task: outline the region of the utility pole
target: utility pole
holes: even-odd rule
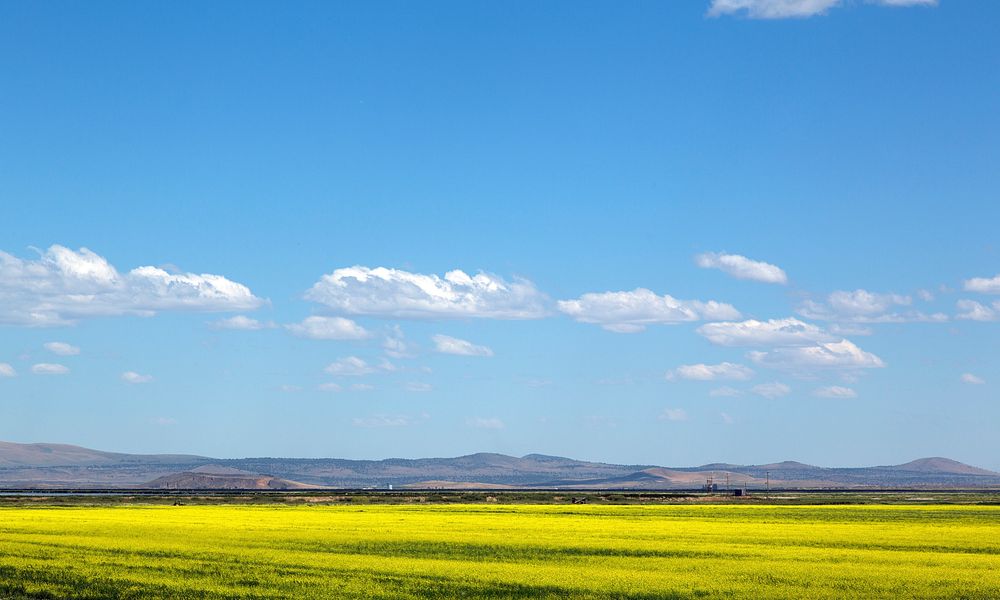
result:
[[[769,471],[766,471],[766,496],[768,500],[769,498]]]

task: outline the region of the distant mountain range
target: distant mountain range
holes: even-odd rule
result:
[[[764,465],[711,464],[695,467],[668,468],[652,465],[617,465],[535,454],[520,457],[483,453],[451,458],[363,460],[270,458],[220,459],[190,455],[141,455],[105,452],[64,444],[20,444],[0,441],[0,488],[284,489],[353,488],[409,489],[540,488],[658,490],[702,488],[710,478],[720,486],[762,488],[767,481],[775,488],[935,488],[967,488],[1000,487],[1000,474],[944,458],[926,458],[899,465],[845,468],[824,468],[791,461]]]

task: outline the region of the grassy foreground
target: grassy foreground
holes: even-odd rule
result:
[[[1000,506],[741,506],[733,505],[599,506],[368,505],[364,506],[244,506],[0,507],[0,598],[726,598],[1000,598]]]

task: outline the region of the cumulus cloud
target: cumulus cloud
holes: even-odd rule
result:
[[[718,269],[738,279],[750,280],[768,283],[787,284],[787,275],[781,268],[769,263],[753,260],[741,255],[718,253],[703,253],[695,257],[696,265],[702,268],[711,268]]]
[[[715,380],[746,380],[754,376],[754,371],[744,365],[727,362],[711,365],[703,363],[679,366],[665,374],[668,380],[680,379],[706,381]]]
[[[735,423],[735,418],[729,414],[725,412],[720,412],[719,414],[721,419],[723,423],[727,425],[731,425]]]
[[[971,373],[963,373],[960,378],[963,383],[975,385],[982,385],[986,383],[985,380]]]
[[[342,391],[342,386],[336,383],[330,382],[325,382],[317,386],[317,390],[325,392],[338,392]]]
[[[708,12],[708,16],[715,17],[726,15],[737,15],[755,19],[769,19],[806,18],[824,14],[831,9],[844,6],[843,0],[711,0]],[[937,5],[937,0],[867,0],[867,3],[890,7],[933,6]]]
[[[688,420],[688,414],[684,409],[678,408],[667,408],[662,411],[658,417],[659,420],[664,421],[670,421],[675,422]]]
[[[80,354],[80,348],[64,342],[50,342],[43,345],[45,349],[54,354],[61,356],[71,356]]]
[[[991,307],[972,300],[958,300],[956,304],[959,311],[956,315],[956,319],[980,321],[993,321],[1000,320],[1000,301],[994,302]]]
[[[880,368],[886,366],[878,356],[863,350],[848,340],[844,339],[838,342],[820,343],[813,346],[778,348],[768,351],[756,351],[748,353],[749,358],[758,365],[781,369],[843,369]]]
[[[376,389],[374,385],[362,383],[357,383],[350,386],[351,391],[360,392],[365,392],[372,391]]]
[[[104,258],[86,248],[77,251],[54,244],[37,259],[21,259],[0,250],[0,324],[28,326],[49,326],[70,325],[85,317],[128,315],[150,316],[160,311],[195,311],[210,312],[257,309],[264,301],[254,296],[247,287],[219,275],[186,273],[174,274],[153,266],[142,266],[122,274]]]
[[[501,419],[494,417],[474,417],[466,420],[467,426],[478,429],[497,430],[505,429],[505,424]]]
[[[466,356],[471,356],[490,357],[494,355],[493,350],[488,347],[474,344],[468,341],[444,335],[439,334],[432,337],[437,352],[441,353]]]
[[[420,393],[429,392],[433,390],[433,386],[431,384],[423,382],[408,382],[404,385],[405,391]]]
[[[214,321],[208,324],[211,328],[221,330],[241,330],[250,331],[268,329],[274,328],[276,326],[272,321],[264,322],[242,315],[237,315],[232,317]]]
[[[305,295],[306,299],[322,304],[334,310],[350,314],[397,318],[462,318],[533,319],[547,316],[546,299],[529,280],[518,278],[508,281],[489,273],[481,273],[471,276],[460,270],[449,271],[442,277],[381,267],[373,268],[355,266],[339,269],[322,277]]]
[[[361,358],[354,356],[349,356],[338,359],[330,364],[323,370],[331,375],[340,376],[362,376],[375,373],[376,369]]]
[[[851,291],[839,290],[831,293],[824,302],[808,300],[801,305],[797,312],[804,317],[812,319],[853,323],[939,322],[948,320],[947,316],[941,313],[927,314],[912,309],[899,309],[912,305],[911,296],[891,293],[876,293],[861,289]]]
[[[0,377],[16,377],[17,373],[13,366],[8,363],[0,363]]]
[[[639,288],[631,291],[588,293],[574,300],[562,300],[557,303],[558,309],[580,322],[596,324],[607,330],[620,333],[633,333],[641,331],[649,324],[672,324],[691,321],[737,319],[742,315],[731,305],[714,301],[679,300],[669,295],[660,296],[647,289]]]
[[[39,375],[64,375],[69,373],[69,368],[61,364],[43,363],[39,363],[32,366],[32,373]]]
[[[1000,294],[1000,273],[992,278],[974,278],[963,281],[963,289],[966,291],[990,294]]]
[[[828,386],[814,390],[812,395],[825,398],[836,398],[845,399],[858,397],[855,390],[851,388],[842,386]]]
[[[339,317],[309,316],[299,323],[284,325],[294,336],[319,340],[359,340],[371,337],[371,333],[351,319]]]
[[[739,322],[724,322],[708,323],[698,328],[697,332],[714,344],[724,346],[795,346],[821,342],[835,341],[839,339],[818,326],[801,321],[795,318],[784,318],[765,321],[751,320]]]
[[[131,384],[144,384],[153,381],[153,377],[150,375],[146,375],[140,374],[134,371],[126,371],[121,374],[120,378],[125,382]]]
[[[791,392],[791,388],[786,384],[779,382],[772,382],[755,385],[752,389],[753,393],[766,398],[771,399],[782,397],[789,394]]]

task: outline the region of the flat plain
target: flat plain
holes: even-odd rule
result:
[[[1000,598],[1000,505],[751,505],[727,504],[619,505],[452,504],[268,505],[28,505],[22,502],[0,507],[0,598],[479,598]]]

